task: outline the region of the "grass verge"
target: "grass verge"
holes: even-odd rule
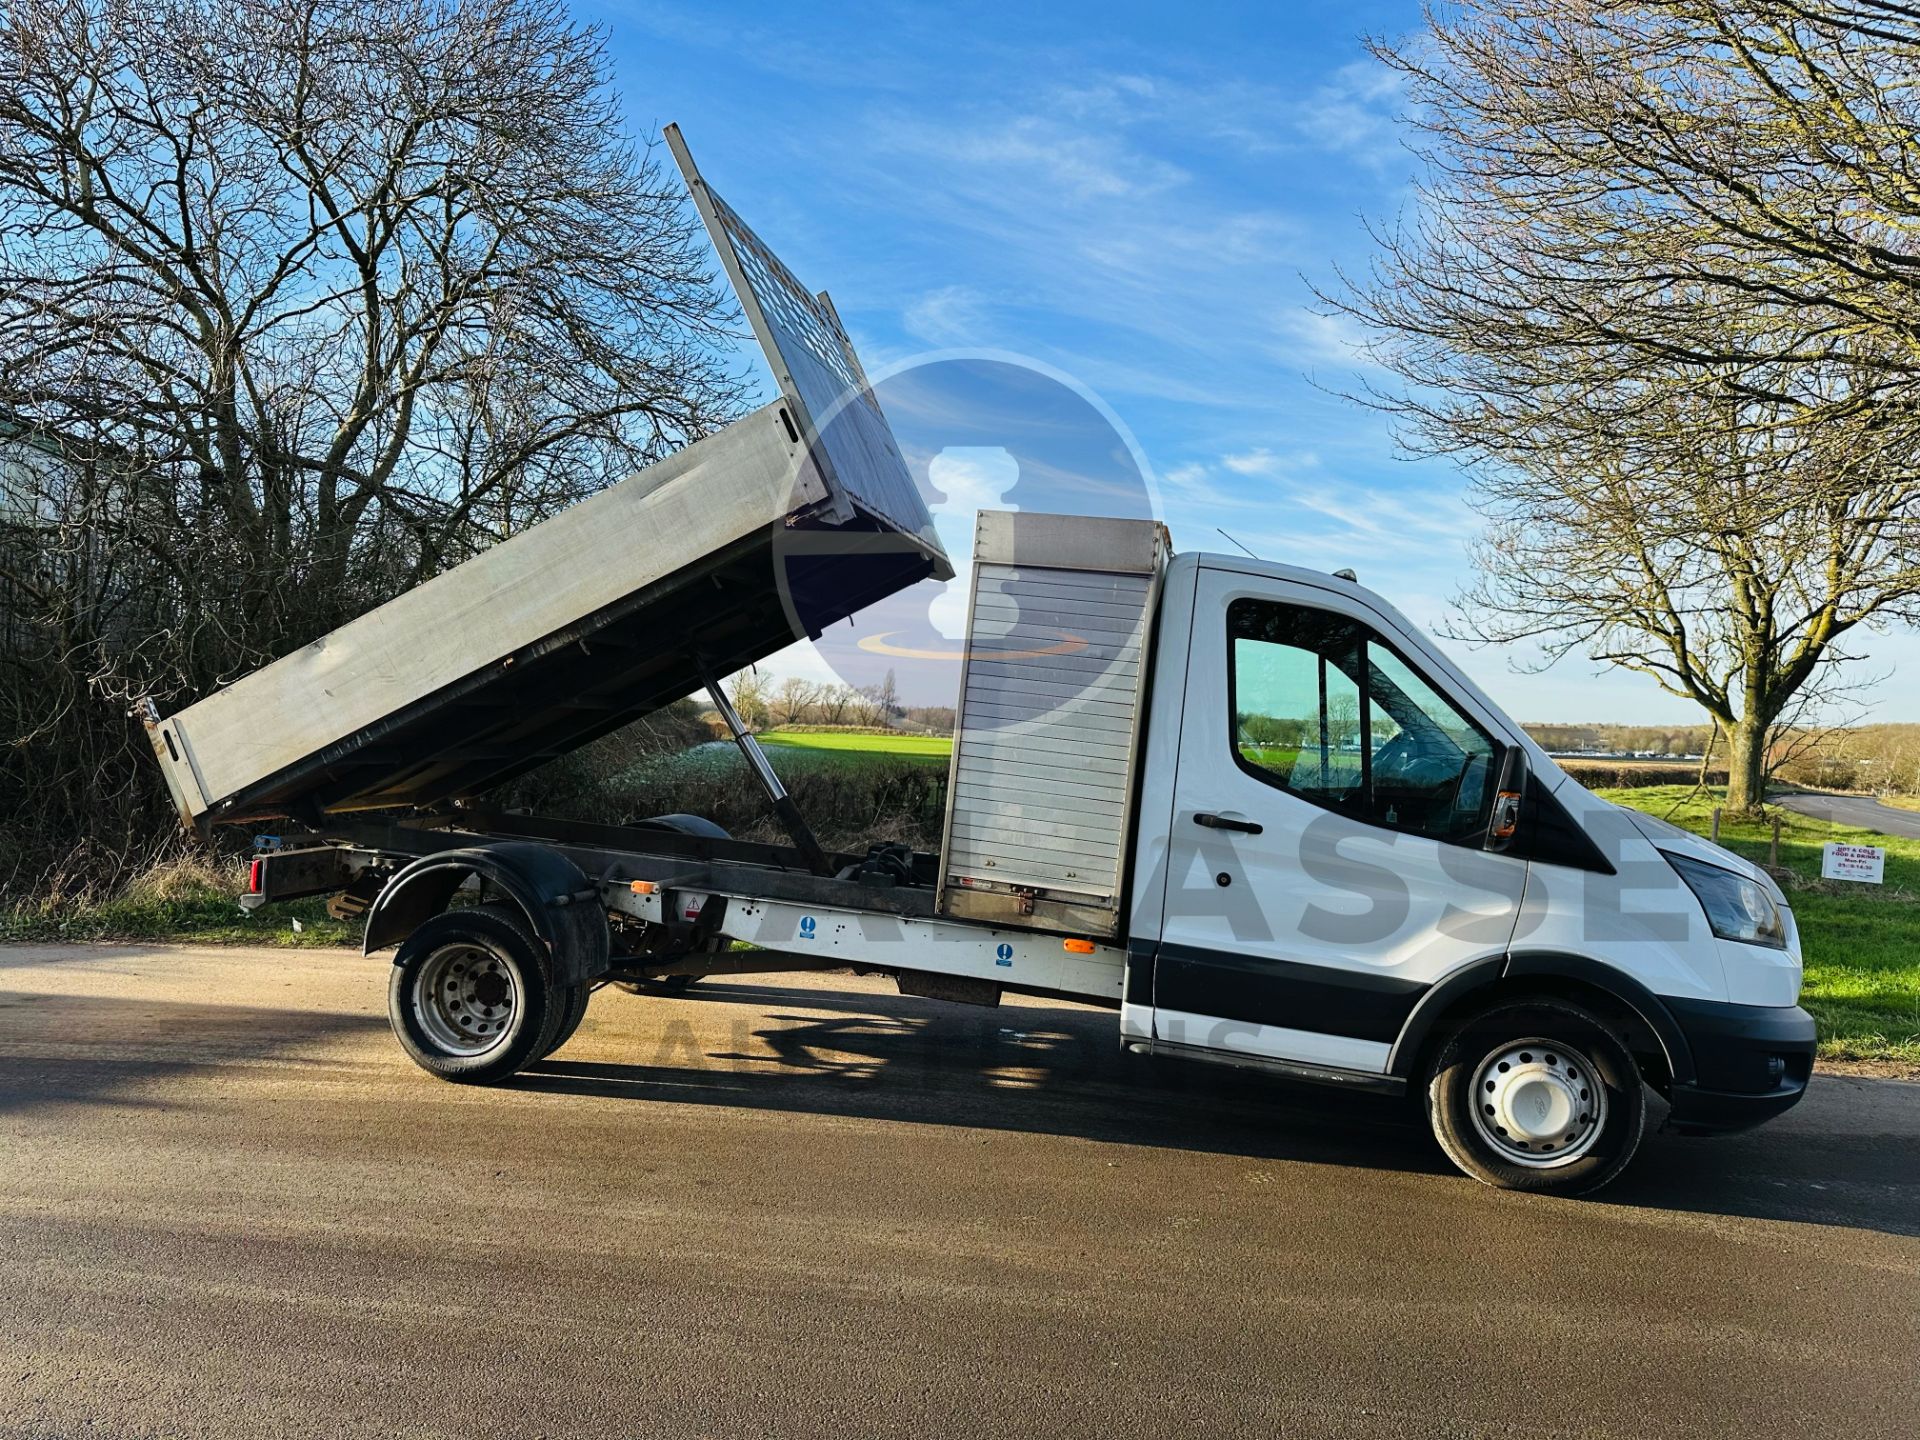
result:
[[[1800,929],[1805,966],[1803,1003],[1819,1024],[1821,1059],[1839,1062],[1871,1062],[1920,1079],[1920,841],[1834,824],[1782,810],[1779,862],[1789,873],[1783,883]],[[1606,798],[1660,817],[1704,835],[1710,833],[1712,812],[1724,793],[1711,790],[1689,799],[1689,786],[1669,786],[1597,791]],[[1881,846],[1886,852],[1884,885],[1820,880],[1821,846],[1828,841]],[[1763,820],[1723,820],[1720,844],[1760,864],[1768,860],[1773,810]]]
[[[245,889],[245,869],[240,862],[221,864],[196,857],[160,863],[111,896],[52,895],[0,909],[0,942],[38,942],[160,940],[176,942],[263,944],[308,947],[359,945],[360,922],[339,922],[326,915],[324,899],[291,902],[248,912],[239,908],[236,897]]]

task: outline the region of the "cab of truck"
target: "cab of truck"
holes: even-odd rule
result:
[[[1668,1102],[1668,1124],[1694,1132],[1744,1128],[1793,1105],[1807,1085],[1814,1047],[1813,1021],[1796,1004],[1802,975],[1798,936],[1786,898],[1765,871],[1690,834],[1611,805],[1573,780],[1408,620],[1357,581],[1258,560],[1204,554],[1175,556],[1164,575],[1135,840],[1123,1033],[1138,1048],[1253,1064],[1322,1081],[1422,1091],[1443,1146],[1470,1173],[1513,1188],[1589,1189],[1629,1160],[1647,1120],[1643,1078]]]

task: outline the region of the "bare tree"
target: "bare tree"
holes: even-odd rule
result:
[[[850,712],[859,699],[858,692],[843,682],[823,687],[816,701],[816,707],[821,723],[831,726],[840,726],[847,723]]]
[[[737,673],[726,682],[724,687],[737,714],[749,730],[757,731],[767,727],[772,717],[772,687],[770,678],[752,667]]]
[[[1814,783],[1846,749],[1847,737],[1858,728],[1863,711],[1859,693],[1869,682],[1847,684],[1831,666],[1819,669],[1805,687],[1796,694],[1774,722],[1768,736],[1763,770],[1767,782],[1799,775],[1802,783]]]
[[[957,712],[953,705],[941,706],[912,706],[905,709],[905,718],[913,724],[929,733],[940,735],[952,735]]]
[[[1411,449],[1463,459],[1491,523],[1468,604],[1473,639],[1539,642],[1550,662],[1573,650],[1643,674],[1703,707],[1729,737],[1731,807],[1761,802],[1769,736],[1851,631],[1914,618],[1920,585],[1920,259],[1910,242],[1920,223],[1920,9],[1874,0],[1815,7],[1789,0],[1472,0],[1432,12],[1419,39],[1375,53],[1405,76],[1425,171],[1413,220],[1384,234],[1375,271],[1329,302],[1373,327],[1372,356],[1408,384],[1367,398],[1398,416]]]
[[[18,0],[0,10],[0,411],[62,461],[14,511],[35,534],[12,579],[35,639],[7,681],[43,691],[36,733],[62,730],[81,704],[135,756],[141,744],[108,707],[138,692],[190,696],[291,647],[730,418],[739,394],[711,346],[728,314],[674,185],[623,137],[600,37],[573,24],[557,0],[218,0]],[[29,785],[42,790],[61,770],[52,760]]]
[[[885,673],[881,682],[865,689],[862,693],[869,702],[867,724],[880,727],[891,726],[901,711],[895,672],[891,667]]]
[[[770,702],[771,714],[776,724],[791,725],[803,723],[821,688],[813,682],[798,676],[787,676],[774,687]]]

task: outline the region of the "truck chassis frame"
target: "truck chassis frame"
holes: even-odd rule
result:
[[[577,981],[843,968],[896,975],[904,993],[992,1005],[1003,990],[1118,1008],[1124,987],[1125,951],[1110,943],[1028,929],[1014,929],[936,915],[930,854],[912,857],[920,884],[886,884],[815,873],[813,858],[797,847],[499,812],[459,811],[440,816],[333,825],[310,847],[290,848],[269,839],[259,853],[245,905],[338,892],[368,896],[367,954],[396,942],[470,880],[507,890],[551,949],[557,974]],[[576,907],[608,917],[609,944],[603,962],[568,953],[557,916]],[[536,848],[567,864],[566,888],[509,872]],[[827,855],[840,874],[858,871],[865,856]],[[751,946],[747,951],[703,950],[700,942],[721,939]],[[425,904],[409,904],[408,891],[418,884]]]

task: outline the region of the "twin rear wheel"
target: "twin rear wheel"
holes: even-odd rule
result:
[[[1616,1030],[1598,1015],[1573,1002],[1537,998],[1498,1005],[1457,1024],[1443,1039],[1429,1071],[1426,1105],[1432,1129],[1449,1158],[1467,1174],[1501,1188],[1563,1194],[1589,1193],[1616,1177],[1633,1157],[1643,1134],[1646,1111],[1644,1086],[1632,1057]]]
[[[570,1038],[584,1017],[591,989],[588,985],[556,987],[545,952],[515,907],[489,904],[445,912],[424,922],[400,945],[390,979],[389,1014],[393,1030],[411,1059],[429,1072],[449,1080],[480,1084],[500,1080],[551,1053]]]

